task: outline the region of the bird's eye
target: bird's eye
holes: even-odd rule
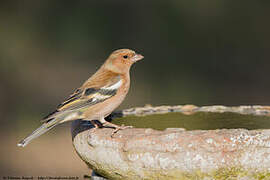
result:
[[[126,59],[129,57],[126,55],[124,55],[123,58]]]

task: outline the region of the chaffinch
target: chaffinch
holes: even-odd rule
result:
[[[43,124],[30,135],[18,143],[18,145],[23,147],[27,145],[30,141],[38,137],[52,128],[57,125],[64,122],[79,119],[88,120],[92,122],[95,128],[99,127],[94,120],[98,120],[104,126],[108,126],[112,127],[117,130],[125,128],[122,126],[118,126],[114,124],[107,122],[104,118],[110,114],[115,109],[120,105],[125,98],[130,86],[130,76],[129,71],[132,64],[139,60],[143,59],[143,56],[134,52],[134,51],[127,49],[120,49],[115,51],[114,51],[96,73],[89,78],[80,88],[76,89],[74,93],[69,96],[63,103],[59,104],[56,110],[48,115],[42,120]]]

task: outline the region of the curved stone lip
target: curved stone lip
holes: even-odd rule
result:
[[[138,107],[127,109],[113,113],[112,112],[112,116],[119,117],[124,117],[130,115],[134,115],[141,116],[153,114],[160,114],[172,112],[179,112],[183,113],[187,115],[192,114],[198,112],[210,112],[221,113],[228,112],[241,114],[246,115],[268,116],[270,116],[270,106],[254,105],[230,106],[232,107],[220,105],[204,106],[198,107],[200,106],[192,105],[186,105],[166,106],[168,105],[158,106],[154,107],[150,105],[147,105],[143,107]]]

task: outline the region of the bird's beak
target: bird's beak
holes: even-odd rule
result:
[[[132,57],[132,61],[135,62],[140,60],[144,58],[145,57],[139,54],[136,54]]]

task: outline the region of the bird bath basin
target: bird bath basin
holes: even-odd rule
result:
[[[270,129],[270,117],[264,116],[260,116],[240,114],[228,112],[223,113],[205,112],[199,112],[188,115],[178,112],[169,112],[165,114],[155,114],[143,116],[139,116],[131,115],[125,117],[112,119],[112,123],[120,125],[122,124],[135,127],[136,128],[152,128],[158,130],[163,130],[167,128],[183,128],[187,130],[203,130],[226,129],[231,129],[242,128],[250,130],[257,129]]]
[[[127,109],[117,113],[113,113],[107,120],[119,125],[123,124],[135,127],[118,131],[115,135],[111,136],[113,129],[107,128],[102,128],[94,130],[84,122],[80,121],[75,121],[72,125],[72,129],[73,145],[81,159],[92,169],[97,173],[109,179],[186,179],[270,179],[270,106],[240,106],[236,107],[214,106],[208,106],[200,107],[189,105],[184,106],[165,106],[153,107],[149,106],[145,107]]]

